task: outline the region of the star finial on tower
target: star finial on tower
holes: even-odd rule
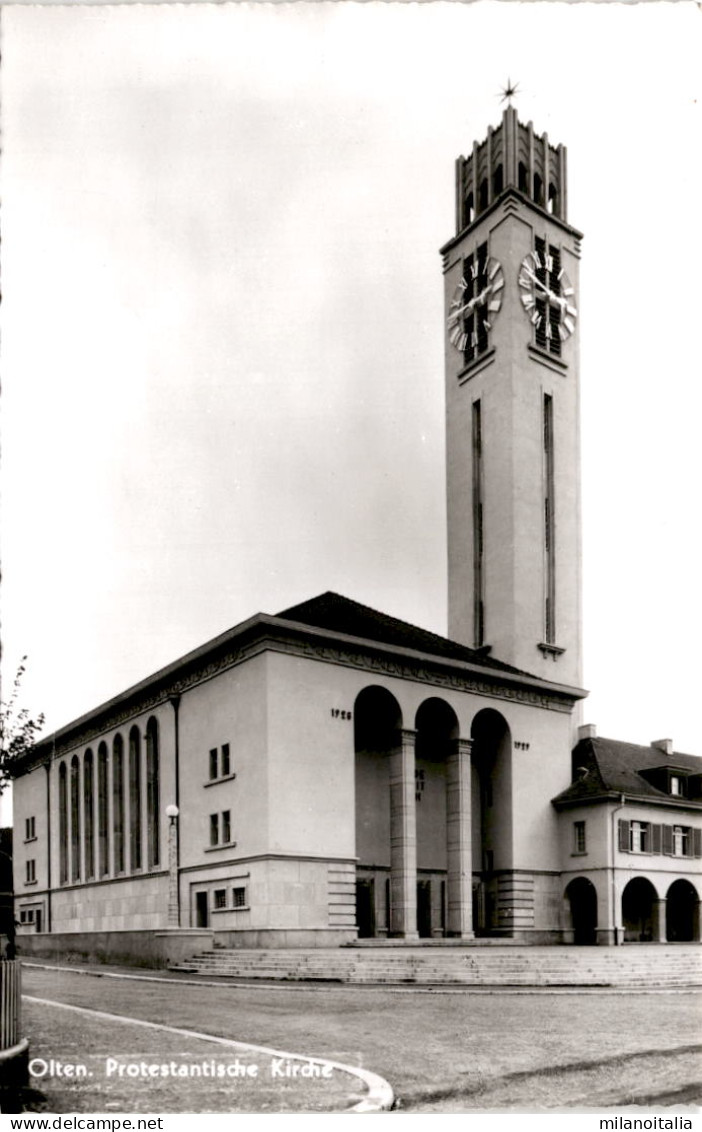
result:
[[[502,102],[507,102],[509,107],[512,103],[512,99],[516,94],[518,90],[518,83],[512,83],[510,78],[508,77],[506,86],[500,92]]]

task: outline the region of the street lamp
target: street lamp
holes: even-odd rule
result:
[[[180,927],[178,861],[178,827],[179,807],[174,804],[169,804],[166,808],[166,815],[169,819],[168,840],[169,883],[168,898],[168,927]]]

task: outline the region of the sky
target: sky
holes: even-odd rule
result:
[[[2,13],[2,511],[4,680],[27,654],[22,701],[53,730],[258,610],[271,613],[329,589],[440,633],[446,633],[446,586],[442,276],[438,249],[454,232],[454,161],[501,119],[500,91],[511,77],[520,119],[568,147],[569,221],[584,234],[580,285],[586,718],[603,734],[641,743],[672,736],[677,750],[702,753],[700,710],[700,316],[702,293],[700,74],[702,9],[685,1],[671,4],[327,3],[75,7],[7,6]]]

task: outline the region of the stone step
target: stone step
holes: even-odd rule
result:
[[[286,950],[221,949],[196,955],[172,969],[212,976],[252,980],[319,981],[358,983],[410,983],[476,985],[562,986],[566,985],[673,986],[702,985],[702,949],[693,945],[653,945],[649,948],[635,947],[609,949],[508,947],[504,950],[460,947],[442,949],[402,948]]]

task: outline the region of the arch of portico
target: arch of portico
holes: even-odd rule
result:
[[[501,713],[490,707],[477,712],[471,724],[472,766],[473,870],[477,880],[474,896],[474,921],[477,934],[488,935],[509,930],[514,918],[511,873],[513,865],[512,770],[512,743],[509,725]]]
[[[357,925],[360,936],[392,936],[413,940],[421,936],[450,936],[468,939],[473,937],[474,875],[490,881],[495,870],[511,868],[512,840],[511,736],[507,721],[494,709],[480,709],[472,719],[471,738],[462,736],[457,711],[441,696],[428,696],[417,705],[413,718],[404,712],[397,698],[385,686],[373,685],[361,689],[354,704],[357,886]],[[480,925],[485,934],[499,926],[496,921]]]

